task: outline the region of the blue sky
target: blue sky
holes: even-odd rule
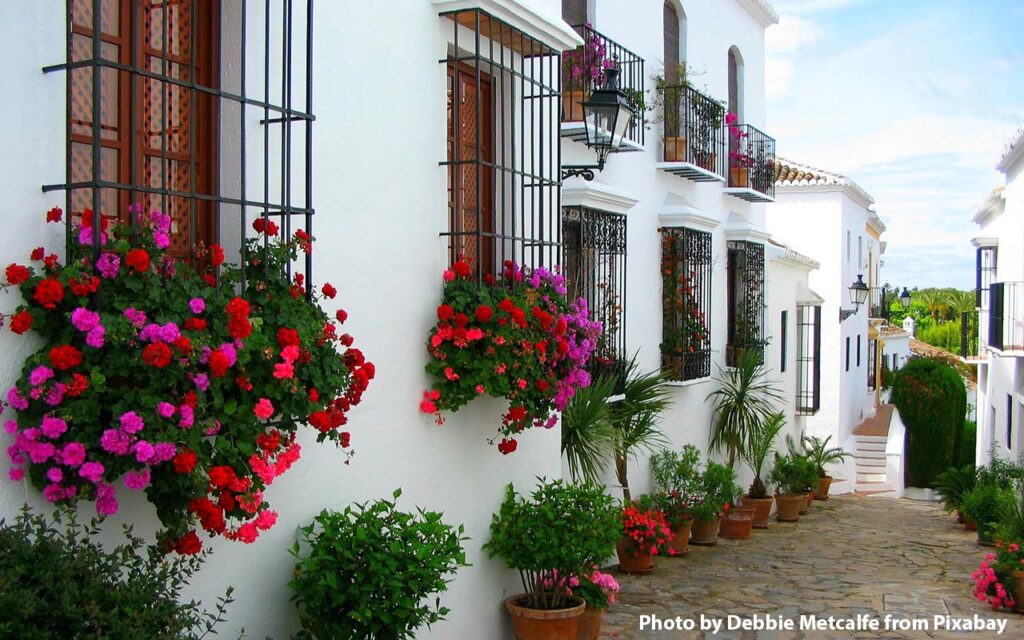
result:
[[[767,127],[776,138],[780,156],[850,176],[876,199],[876,207],[887,226],[884,279],[900,285],[974,287],[974,253],[969,241],[976,231],[971,215],[1003,177],[993,168],[1024,119],[1024,0],[773,0],[781,21],[767,31]]]

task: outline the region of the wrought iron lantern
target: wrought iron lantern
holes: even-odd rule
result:
[[[908,308],[911,302],[911,294],[905,286],[900,294],[899,299],[901,304],[905,309]]]
[[[840,309],[840,322],[851,316],[856,314],[861,306],[866,302],[869,292],[868,286],[864,283],[862,274],[858,274],[856,281],[850,285],[849,289],[851,302],[854,306],[853,310]]]
[[[627,97],[618,87],[619,70],[615,65],[604,69],[604,84],[602,88],[594,90],[588,100],[582,104],[587,141],[587,146],[596,150],[598,158],[596,165],[567,165],[562,168],[562,180],[576,175],[588,181],[594,179],[594,170],[602,171],[609,154],[619,149],[625,134],[635,113]]]

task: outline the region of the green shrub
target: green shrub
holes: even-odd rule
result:
[[[977,426],[975,421],[965,421],[963,427],[961,444],[958,458],[955,462],[956,466],[962,467],[967,465],[974,466],[976,458],[976,450]]]
[[[11,525],[0,519],[0,637],[40,640],[73,638],[160,639],[189,639],[203,637],[222,621],[228,604],[232,603],[230,587],[213,612],[207,612],[195,601],[179,602],[181,591],[201,564],[205,554],[171,558],[148,546],[126,526],[124,542],[109,550],[93,541],[98,532],[98,519],[85,526],[76,522],[73,512],[56,512],[51,522],[41,515],[33,515],[26,506]]]
[[[682,451],[663,450],[653,455],[650,460],[652,474],[656,488],[661,491],[666,492],[676,491],[685,494],[693,493],[701,477],[701,453],[694,445],[688,444],[683,447]]]
[[[343,512],[322,511],[309,526],[301,527],[302,541],[294,544],[290,551],[299,561],[289,586],[293,591],[292,599],[300,609],[300,620],[304,630],[298,637],[343,640],[396,640],[413,637],[419,627],[443,620],[450,610],[441,606],[439,598],[429,601],[427,596],[446,591],[450,576],[467,563],[461,544],[465,539],[462,526],[454,527],[443,523],[441,514],[417,509],[416,513],[401,512],[394,501],[379,500],[347,507]],[[396,490],[392,496],[397,499],[402,491]]]
[[[1003,488],[990,484],[979,484],[965,494],[963,499],[962,510],[966,518],[975,522],[978,527],[978,536],[980,540],[991,541],[1002,514],[1011,508],[1014,497],[1013,491],[1008,488]]]
[[[787,494],[805,493],[817,487],[819,481],[819,477],[816,466],[810,461],[802,456],[792,454],[782,455],[775,453],[775,461],[768,480],[776,486],[780,493]]]
[[[977,485],[978,470],[973,463],[957,467],[951,467],[936,476],[933,485],[935,490],[943,500],[946,511],[962,510],[963,497]]]
[[[959,459],[966,408],[966,389],[960,376],[952,367],[929,358],[920,358],[911,361],[901,370],[894,383],[892,397],[906,428],[906,455],[907,479],[910,486],[931,487],[936,476]]]
[[[700,482],[699,489],[700,500],[692,507],[691,511],[696,520],[711,521],[715,520],[724,509],[726,504],[732,503],[742,490],[736,482],[736,471],[729,466],[712,461],[708,461]]]

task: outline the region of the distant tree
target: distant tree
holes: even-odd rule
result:
[[[945,303],[953,319],[959,320],[964,312],[973,313],[976,309],[976,299],[974,291],[970,291],[952,290],[947,294]]]
[[[944,320],[949,308],[947,303],[946,296],[939,290],[932,288],[920,290],[915,297],[916,300],[925,306],[933,322],[937,324]]]

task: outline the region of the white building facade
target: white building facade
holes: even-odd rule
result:
[[[504,406],[482,397],[438,426],[417,405],[427,386],[425,341],[436,319],[444,271],[455,256],[472,256],[481,273],[509,259],[526,266],[563,265],[600,312],[619,359],[636,353],[642,369],[668,368],[676,379],[662,427],[675,447],[690,442],[705,450],[712,416],[704,398],[715,388],[712,374],[749,350],[759,351],[783,392],[788,433],[815,432],[838,420],[845,435],[869,404],[863,385],[868,348],[866,311],[835,325],[848,282],[873,263],[865,209],[841,188],[829,203],[832,246],[822,246],[804,222],[777,230],[788,247],[772,241],[765,214],[776,188],[770,173],[775,150],[764,123],[764,32],[778,17],[764,0],[669,0],[561,2],[554,0],[428,0],[358,3],[268,3],[183,3],[178,13],[150,14],[129,0],[47,0],[3,5],[0,34],[14,54],[0,74],[9,102],[2,130],[10,148],[23,150],[2,159],[8,232],[0,240],[0,261],[20,261],[34,247],[62,248],[64,231],[41,224],[41,213],[57,205],[76,215],[93,203],[110,212],[137,198],[171,208],[183,257],[199,237],[236,249],[249,221],[265,210],[313,231],[318,244],[305,271],[316,286],[332,281],[350,318],[345,326],[376,366],[377,376],[350,420],[356,455],[348,466],[332,447],[316,445],[312,431],[301,436],[304,458],[267,492],[282,511],[277,525],[252,545],[215,541],[212,560],[195,580],[188,594],[209,603],[230,583],[236,590],[225,633],[244,627],[251,635],[285,637],[299,624],[286,587],[295,561],[285,550],[319,510],[384,497],[402,487],[401,507],[443,511],[448,522],[465,524],[469,567],[462,569],[441,601],[452,609],[448,620],[418,634],[425,639],[511,638],[501,601],[520,589],[518,576],[480,550],[508,482],[526,492],[538,476],[562,476],[558,429],[528,431],[513,455],[500,455],[491,444]],[[661,94],[670,116],[637,123],[594,180],[561,179],[560,167],[594,163],[569,93],[563,54],[593,41],[621,68],[621,86],[655,103],[657,73],[676,83],[674,62],[687,63],[690,85]],[[685,303],[704,318],[704,326],[669,335],[663,276],[666,245],[693,286]],[[34,341],[2,332],[0,384],[13,384]],[[26,483],[0,483],[0,513],[9,518],[25,503],[46,507],[41,495]],[[132,522],[147,536],[158,524],[151,505],[132,493],[110,524]],[[103,74],[98,88],[79,72],[93,62],[90,44],[96,40],[119,70]],[[178,42],[140,55],[130,34],[158,34],[161,22]],[[843,376],[836,346],[853,334],[861,337],[861,362]],[[858,261],[824,262],[842,251],[845,229],[863,238]],[[635,494],[651,487],[646,458],[630,469]],[[136,137],[140,117],[164,147]],[[131,104],[166,104],[150,112],[119,106],[118,95]],[[172,77],[184,65],[196,75]],[[183,136],[172,150],[166,136]],[[103,17],[97,34],[93,8]],[[162,170],[146,170],[155,157]]]

